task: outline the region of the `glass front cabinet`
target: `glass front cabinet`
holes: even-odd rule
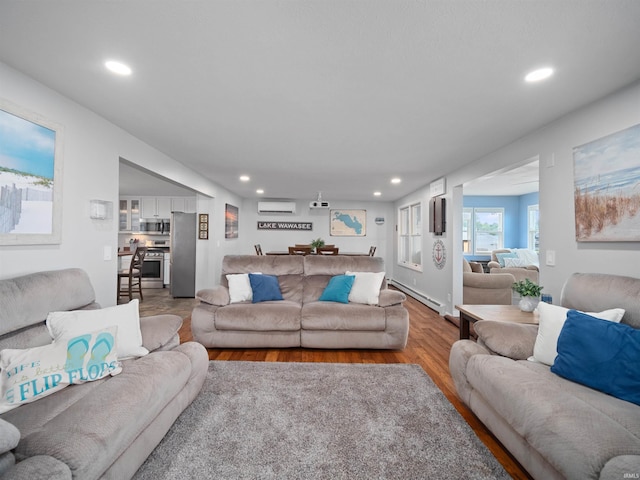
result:
[[[121,197],[119,201],[119,232],[138,232],[140,229],[140,198],[125,197]]]

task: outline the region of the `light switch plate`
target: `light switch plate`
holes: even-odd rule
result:
[[[546,265],[550,266],[554,266],[556,262],[556,258],[555,251],[553,250],[547,250],[546,253]]]
[[[103,249],[103,260],[106,261],[110,261],[112,258],[112,247],[110,246],[104,246]]]

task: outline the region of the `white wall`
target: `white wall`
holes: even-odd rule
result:
[[[417,275],[398,266],[394,266],[394,277],[406,281],[416,278],[417,289],[433,297],[447,300],[447,294],[452,293],[452,300],[447,302],[447,311],[457,313],[452,306],[462,301],[461,269],[462,265],[461,238],[459,234],[461,227],[462,185],[470,180],[497,170],[524,163],[538,155],[540,160],[540,231],[541,266],[540,281],[545,291],[553,296],[554,303],[559,304],[562,284],[574,272],[599,272],[639,277],[637,267],[640,263],[640,247],[638,242],[577,243],[575,239],[573,193],[573,148],[640,123],[640,82],[576,111],[457,171],[447,175],[447,232],[442,238],[449,254],[446,268],[438,272],[432,267],[431,252],[434,236],[425,234],[423,262],[426,268],[422,275]],[[416,198],[428,198],[430,192],[425,188],[397,202],[396,207]],[[547,250],[556,251],[556,266],[544,265]],[[426,178],[426,183],[435,180]]]
[[[87,271],[95,288],[97,301],[105,307],[116,303],[116,283],[118,231],[117,218],[119,161],[121,157],[202,193],[198,198],[198,211],[209,212],[213,218],[223,218],[213,197],[232,202],[240,202],[240,199],[214,183],[209,181],[85,108],[0,62],[0,94],[7,100],[62,125],[64,132],[62,195],[63,210],[61,243],[57,245],[0,246],[0,278],[8,278],[37,271],[79,267]],[[206,244],[199,241],[198,254],[197,288],[210,285],[216,277],[215,265],[219,265],[223,250],[217,249],[215,240]],[[112,220],[90,220],[89,215],[89,202],[92,198],[113,202],[114,211]],[[104,260],[104,248],[111,249],[111,259]],[[219,225],[213,225],[213,234],[220,238]]]
[[[245,199],[239,211],[240,234],[238,240],[227,240],[227,242],[238,242],[241,253],[254,254],[254,244],[260,244],[263,252],[287,250],[287,247],[297,243],[306,244],[319,237],[323,239],[326,244],[335,244],[341,251],[354,252],[368,252],[371,245],[377,246],[376,255],[384,258],[388,273],[393,251],[394,208],[391,202],[368,202],[336,201],[329,199],[331,209],[366,209],[366,235],[361,237],[330,236],[330,209],[309,209],[311,199],[296,200],[296,214],[257,214],[257,200]],[[257,221],[313,222],[313,231],[257,230]],[[384,217],[386,222],[382,225],[377,225],[374,221],[376,217]]]

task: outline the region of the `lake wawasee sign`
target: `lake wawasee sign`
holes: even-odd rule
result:
[[[312,231],[313,222],[280,222],[258,221],[257,226],[258,230],[297,230]]]

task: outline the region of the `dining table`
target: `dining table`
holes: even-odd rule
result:
[[[345,252],[339,251],[338,256],[369,256],[368,252]],[[265,252],[265,255],[289,255],[289,254],[288,250],[277,250],[275,251],[269,251]],[[309,255],[317,255],[316,253],[312,253]],[[325,255],[328,256],[333,256],[331,255]]]

